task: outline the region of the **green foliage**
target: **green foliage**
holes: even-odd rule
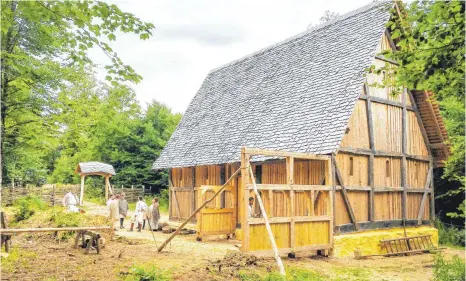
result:
[[[398,86],[405,86],[412,89],[432,91],[439,105],[449,137],[448,142],[450,147],[451,155],[446,163],[443,177],[463,183],[461,188],[448,191],[445,195],[450,196],[464,196],[465,186],[465,94],[465,56],[465,23],[465,1],[414,1],[402,8],[401,20],[398,14],[394,8],[392,21],[387,24],[399,50],[384,55],[399,62],[400,66],[396,70],[396,81],[392,82]],[[462,211],[459,215],[464,216],[464,202]],[[403,5],[399,1],[397,5]],[[456,216],[452,212],[450,216]]]
[[[435,220],[435,226],[438,230],[439,238],[439,242],[441,245],[454,246],[465,246],[465,234],[466,234],[464,229],[460,229],[456,227],[452,226],[448,226],[444,223],[439,220]]]
[[[246,271],[239,271],[238,276],[241,281],[317,281],[332,280],[327,277],[320,274],[314,271],[299,268],[291,267],[287,268],[286,277],[281,275],[277,272],[266,273],[263,277],[256,272]]]
[[[24,183],[43,184],[49,172],[53,170],[62,150],[70,149],[76,151],[76,147],[63,147],[60,142],[62,133],[67,130],[70,121],[64,126],[58,115],[68,115],[73,118],[72,114],[67,112],[72,103],[68,104],[65,97],[72,88],[76,92],[90,80],[82,77],[86,74],[93,76],[92,70],[93,64],[87,54],[89,48],[98,47],[108,58],[108,63],[105,67],[110,87],[118,91],[120,82],[129,81],[137,83],[142,79],[130,66],[124,64],[108,43],[116,39],[115,31],[135,34],[142,40],[149,38],[154,27],[151,23],[143,22],[132,14],[121,11],[116,5],[98,1],[1,1],[1,24],[1,122],[2,136],[1,140],[2,178],[5,182],[20,181]],[[96,126],[92,123],[80,124],[80,120],[74,119],[74,126]],[[56,167],[63,170],[72,168],[68,165]],[[77,133],[78,143],[86,140]],[[72,158],[62,160],[67,164],[71,164]],[[91,113],[96,107],[90,107],[87,113]],[[90,100],[99,103],[99,98]],[[106,87],[101,86],[104,92]]]
[[[168,281],[172,280],[171,275],[168,271],[162,270],[151,263],[146,264],[134,265],[129,268],[129,273],[125,276],[121,276],[120,280],[129,281]]]
[[[41,198],[34,196],[29,195],[18,199],[14,202],[13,206],[18,208],[18,210],[15,215],[15,221],[17,222],[29,219],[32,215],[33,215],[39,210],[44,210],[46,207],[45,203],[43,202]]]
[[[434,274],[434,280],[439,281],[461,281],[466,279],[465,272],[465,260],[456,255],[450,261],[446,261],[442,254],[438,253],[435,257],[434,268],[433,266]]]
[[[13,246],[11,249],[8,256],[6,257],[1,256],[1,266],[2,272],[13,272],[19,267],[25,268],[29,268],[30,261],[37,258],[37,254],[35,252],[17,247]]]

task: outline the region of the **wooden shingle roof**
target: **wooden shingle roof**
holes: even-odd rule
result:
[[[92,161],[94,162],[80,162],[77,167],[75,172],[84,175],[93,175],[91,174],[100,175],[98,174],[105,175],[112,175],[112,176],[116,174],[114,169],[112,165],[104,163],[98,162]]]
[[[313,28],[284,41],[218,68],[209,73],[198,92],[191,102],[180,123],[162,152],[153,165],[154,169],[240,162],[240,149],[244,146],[257,148],[320,154],[326,154],[336,151],[342,139],[350,116],[361,92],[365,78],[364,74],[376,55],[376,49],[390,16],[389,9],[393,2],[374,2],[325,24]]]

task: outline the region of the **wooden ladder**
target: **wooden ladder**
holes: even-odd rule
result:
[[[422,235],[418,236],[406,237],[400,238],[383,240],[379,241],[382,243],[382,247],[386,249],[387,253],[383,256],[388,256],[401,255],[413,253],[425,253],[435,249],[430,235]]]

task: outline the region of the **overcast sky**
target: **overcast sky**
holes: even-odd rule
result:
[[[136,35],[117,34],[117,40],[112,42],[112,46],[124,62],[132,66],[143,78],[143,82],[132,86],[136,91],[138,100],[143,104],[155,99],[169,106],[176,112],[184,112],[210,70],[267,46],[283,40],[306,30],[309,24],[318,24],[325,10],[343,14],[372,2],[371,0],[290,0],[286,1],[270,0],[142,0],[135,1],[112,0],[123,11],[133,13],[144,21],[152,22],[156,28],[150,40],[140,41]],[[95,61],[102,65],[108,63],[104,54],[95,50],[91,54]]]

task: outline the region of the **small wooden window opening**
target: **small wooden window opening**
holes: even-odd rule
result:
[[[391,177],[391,172],[390,161],[388,160],[386,160],[386,177]]]
[[[262,182],[262,166],[260,165],[256,165],[255,170],[255,180],[257,184],[261,184]]]
[[[349,160],[349,175],[352,176],[354,175],[354,164],[353,157],[350,157]]]

